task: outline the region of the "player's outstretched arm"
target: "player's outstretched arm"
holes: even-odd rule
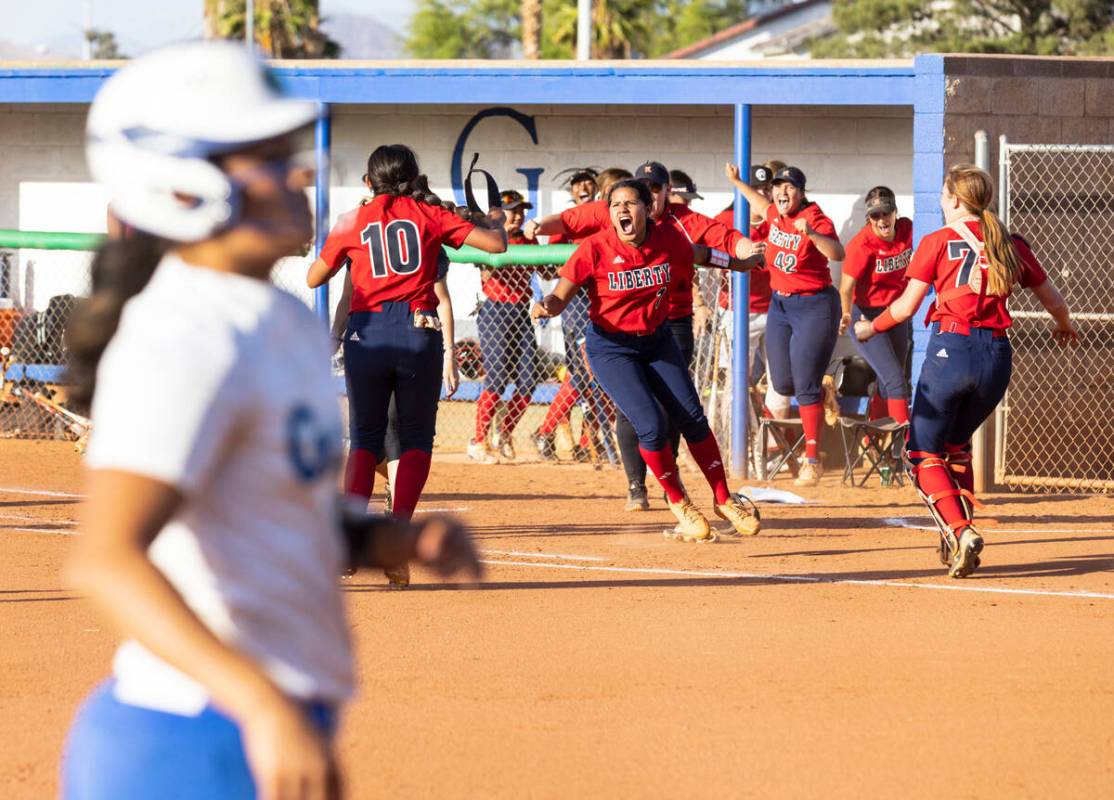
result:
[[[753,213],[764,217],[772,202],[742,180],[739,166],[729,161],[725,166],[725,175],[734,186],[746,199]]]
[[[1077,344],[1079,340],[1079,332],[1075,322],[1071,319],[1069,306],[1050,279],[1031,289],[1043,306],[1056,323],[1056,328],[1052,334],[1059,344]]]
[[[536,319],[549,318],[559,315],[579,289],[579,285],[566,278],[561,278],[551,294],[544,297],[541,301],[534,304],[531,310],[531,318]]]
[[[432,568],[445,577],[464,571],[473,581],[482,577],[482,568],[470,534],[461,523],[450,517],[438,515],[425,516],[418,522],[369,514],[362,508],[352,506],[341,500],[341,527],[347,544],[350,567],[390,568],[413,562]]]
[[[312,289],[320,287],[329,281],[340,267],[334,268],[330,267],[328,263],[319,257],[311,265],[307,273],[307,286]]]
[[[873,321],[861,319],[854,325],[854,332],[859,341],[866,341],[877,333],[884,332],[909,319],[914,315],[927,294],[930,287],[929,283],[916,279],[910,279],[903,293],[880,315]]]
[[[168,580],[148,559],[147,549],[184,500],[176,488],[148,477],[114,470],[93,470],[88,477],[87,499],[81,510],[81,535],[66,570],[69,583],[90,596],[122,633],[205,687],[215,703],[241,724],[246,754],[262,798],[278,797],[289,786],[303,786],[323,797],[335,797],[336,768],[328,745],[311,726],[300,707],[281,692],[253,659],[218,639],[195,615]]]
[[[759,243],[760,247],[756,248],[754,252],[745,258],[729,255],[722,251],[713,249],[703,245],[696,244],[692,245],[694,263],[699,266],[703,266],[737,272],[746,272],[764,266],[764,243]]]
[[[525,238],[533,240],[539,235],[544,235],[548,236],[561,234],[565,234],[566,230],[560,213],[555,213],[540,219],[533,219],[527,222],[523,230],[523,234]]]

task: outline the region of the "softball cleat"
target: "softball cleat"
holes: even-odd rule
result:
[[[499,457],[482,441],[478,442],[470,441],[467,447],[467,454],[469,459],[475,462],[483,464],[499,464]]]
[[[645,485],[638,483],[632,483],[629,487],[628,492],[628,496],[624,511],[629,512],[636,512],[649,510],[649,506],[647,492]]]
[[[388,580],[390,589],[404,589],[408,587],[410,583],[410,572],[408,564],[403,564],[399,566],[391,568],[385,568],[384,573]]]
[[[806,460],[801,463],[797,477],[794,481],[795,486],[808,487],[818,486],[822,472],[820,465],[816,462]]]
[[[983,539],[973,527],[966,527],[960,535],[957,552],[949,568],[949,575],[954,578],[964,578],[972,574],[980,565],[979,555],[984,545]]]
[[[717,540],[716,534],[712,531],[708,520],[687,495],[677,503],[669,502],[668,507],[677,519],[679,524],[673,529],[664,533],[665,538],[688,543],[711,543]]]
[[[733,495],[727,503],[715,505],[715,512],[718,517],[730,523],[735,534],[739,536],[752,536],[758,534],[761,528],[760,514],[755,506],[749,499]]]

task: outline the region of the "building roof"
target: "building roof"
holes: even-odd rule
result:
[[[830,4],[831,0],[802,0],[802,2],[792,2],[762,15],[748,18],[709,37],[667,54],[664,58],[671,59],[685,59],[697,57],[704,51],[724,45],[745,34],[750,33],[769,23],[820,5]]]

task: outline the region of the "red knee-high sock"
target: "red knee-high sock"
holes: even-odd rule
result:
[[[374,486],[377,460],[375,456],[369,449],[354,448],[350,451],[346,468],[345,481],[345,494],[361,497],[367,499],[371,497]]]
[[[893,418],[899,423],[905,423],[909,422],[909,407],[908,400],[903,398],[889,398],[885,400],[886,406],[886,415]]]
[[[914,479],[921,492],[936,499],[928,501],[935,507],[936,511],[954,533],[955,528],[970,520],[960,500],[959,487],[945,461],[939,455],[930,455],[914,466]]]
[[[499,399],[498,395],[493,392],[483,390],[480,395],[477,402],[477,406],[476,429],[474,441],[479,443],[485,439]]]
[[[640,446],[639,451],[651,472],[657,478],[670,502],[676,503],[681,501],[684,497],[684,492],[681,486],[674,458],[670,448],[667,443],[660,450],[650,451]]]
[[[960,489],[969,494],[968,498],[974,506],[977,502],[974,498],[974,477],[970,445],[966,444],[963,445],[945,445],[947,462],[952,478]]]
[[[508,402],[507,407],[507,411],[503,419],[500,427],[501,433],[509,435],[513,432],[529,405],[530,399],[530,395],[514,394]]]
[[[873,420],[880,419],[887,416],[887,400],[877,393],[875,393],[870,398],[868,406],[868,420]]]
[[[799,405],[799,411],[805,437],[806,458],[813,460],[819,460],[819,438],[824,410],[821,403]]]
[[[579,396],[578,392],[572,385],[571,381],[565,381],[561,385],[548,410],[545,419],[537,432],[546,435],[554,432],[562,420],[566,418]]]
[[[392,513],[396,518],[411,519],[427,480],[430,469],[431,453],[421,450],[409,450],[401,454],[397,470],[393,496]]]
[[[687,441],[690,452],[700,468],[713,491],[717,505],[725,503],[731,500],[721,452],[714,434],[710,434],[698,442]]]

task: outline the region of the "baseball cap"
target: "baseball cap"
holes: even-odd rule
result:
[[[670,174],[667,168],[659,162],[653,161],[647,161],[640,165],[634,172],[634,178],[638,180],[644,180],[659,186],[663,186],[670,183]]]
[[[896,211],[896,199],[893,195],[882,192],[877,192],[867,198],[866,203],[866,215],[869,217],[875,214],[883,213],[888,214]]]
[[[508,190],[501,193],[500,197],[501,201],[501,208],[504,210],[512,210],[520,207],[527,210],[533,209],[533,205],[527,201],[521,193],[515,190]]]
[[[775,185],[782,182],[788,182],[803,191],[806,187],[806,178],[804,173],[799,168],[791,166],[786,166],[776,172],[771,179],[770,183]]]
[[[765,165],[761,164],[751,167],[750,174],[749,185],[753,188],[758,188],[766,186],[770,183],[773,176],[773,171]]]
[[[673,188],[673,193],[687,200],[700,199],[705,199],[698,193],[696,185],[688,174],[680,170],[672,170],[670,173],[670,181]]]

